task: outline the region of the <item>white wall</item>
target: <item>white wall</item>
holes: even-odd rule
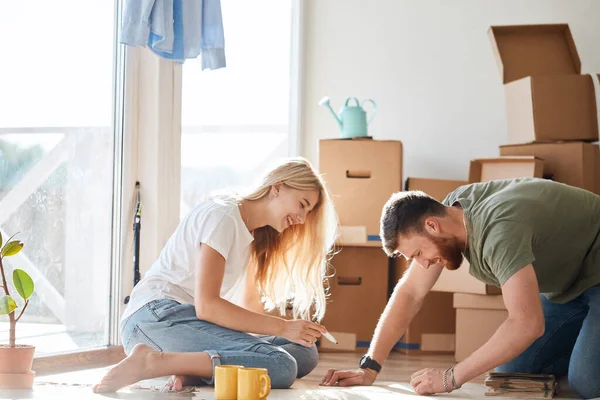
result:
[[[334,109],[338,111],[346,97],[371,98],[378,102],[379,110],[369,130],[374,139],[397,139],[404,143],[404,177],[415,176],[454,179],[467,179],[468,163],[471,158],[498,156],[498,146],[506,141],[506,126],[503,87],[487,33],[490,25],[569,22],[582,62],[583,73],[600,72],[600,1],[590,0],[306,0],[304,26],[302,136],[302,154],[316,164],[318,160],[318,139],[338,137],[337,125],[327,110],[318,106],[319,98],[330,95]]]

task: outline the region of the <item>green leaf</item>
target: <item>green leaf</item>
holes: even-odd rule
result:
[[[19,269],[15,269],[13,272],[13,283],[17,291],[25,301],[33,294],[34,290],[34,283],[32,279],[26,271]]]
[[[1,232],[0,233],[0,249],[2,246],[3,240]]]
[[[13,242],[8,242],[4,247],[1,252],[1,256],[3,257],[12,256],[17,254],[20,252],[24,245],[22,242],[18,241],[11,241]]]
[[[0,315],[7,315],[11,313],[17,308],[17,305],[13,298],[9,296],[3,296],[0,300]]]

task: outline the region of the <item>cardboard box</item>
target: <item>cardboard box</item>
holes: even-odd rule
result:
[[[511,157],[503,157],[479,159],[472,160],[470,164],[469,179],[469,183],[482,182],[501,179],[509,179],[523,177],[543,177],[543,160],[532,156],[513,156]]]
[[[488,285],[480,281],[469,273],[470,264],[465,258],[460,267],[456,270],[452,271],[445,268],[431,290],[437,292],[446,292],[485,295],[496,295],[502,293],[501,288],[492,285]]]
[[[339,244],[344,244],[348,245],[353,244],[361,244],[367,242],[367,236],[366,226],[339,226],[339,238],[338,240]]]
[[[456,344],[455,359],[458,363],[466,358],[488,341],[500,326],[509,316],[503,301],[502,296],[487,296],[463,294],[457,294],[454,294],[454,307],[456,310]]]
[[[581,75],[581,62],[570,30],[567,24],[547,25],[494,26],[489,29],[489,35],[504,85],[508,130],[508,143],[515,144],[534,142],[569,140],[598,141],[598,121],[593,81],[590,75]]]
[[[543,175],[555,181],[582,188],[600,194],[600,149],[598,144],[594,144],[579,142],[564,142],[562,143],[543,143],[500,146],[500,154],[503,156],[519,156],[526,155],[533,156],[543,159]]]
[[[461,186],[468,184],[468,182],[459,180],[444,180],[440,179],[418,178],[411,177],[406,180],[406,184],[405,186],[406,190],[419,190],[424,192],[440,202],[442,202],[449,193]]]
[[[394,350],[400,352],[407,354],[453,354],[455,343],[455,313],[452,304],[452,293],[446,293],[432,292],[427,295],[421,308],[410,323],[404,334],[398,343],[394,346]],[[405,257],[398,257],[393,259],[394,263],[393,287],[402,276],[407,268],[407,263]]]
[[[421,308],[412,320],[400,341],[395,347],[396,350],[406,354],[453,354],[455,350],[455,340],[456,316],[453,307],[453,293],[430,292],[426,297]]]
[[[388,257],[381,248],[355,247],[346,246],[330,260],[336,274],[329,279],[330,291],[325,317],[321,323],[330,331],[356,334],[357,347],[368,347],[374,333],[378,321],[387,304],[388,296],[388,277],[389,271]]]
[[[374,246],[381,247],[380,230],[380,220],[383,207],[392,194],[402,190],[402,162],[403,149],[401,141],[381,141],[370,139],[329,139],[319,141],[319,170],[324,178],[332,195],[341,226],[366,226],[368,242]]]
[[[329,331],[329,332],[337,341],[337,343],[332,343],[327,339],[322,337],[318,342],[318,346],[319,352],[355,352],[357,343],[356,334],[352,333],[339,332]]]

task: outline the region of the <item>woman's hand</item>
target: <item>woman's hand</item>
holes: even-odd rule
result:
[[[311,322],[303,320],[285,320],[283,326],[283,330],[280,336],[285,338],[292,342],[308,347],[312,346],[322,334],[326,332],[326,328],[321,325]]]

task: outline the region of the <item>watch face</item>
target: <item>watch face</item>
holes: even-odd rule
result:
[[[366,356],[363,356],[360,360],[360,367],[363,367],[367,365],[369,361],[369,357],[365,355]]]

